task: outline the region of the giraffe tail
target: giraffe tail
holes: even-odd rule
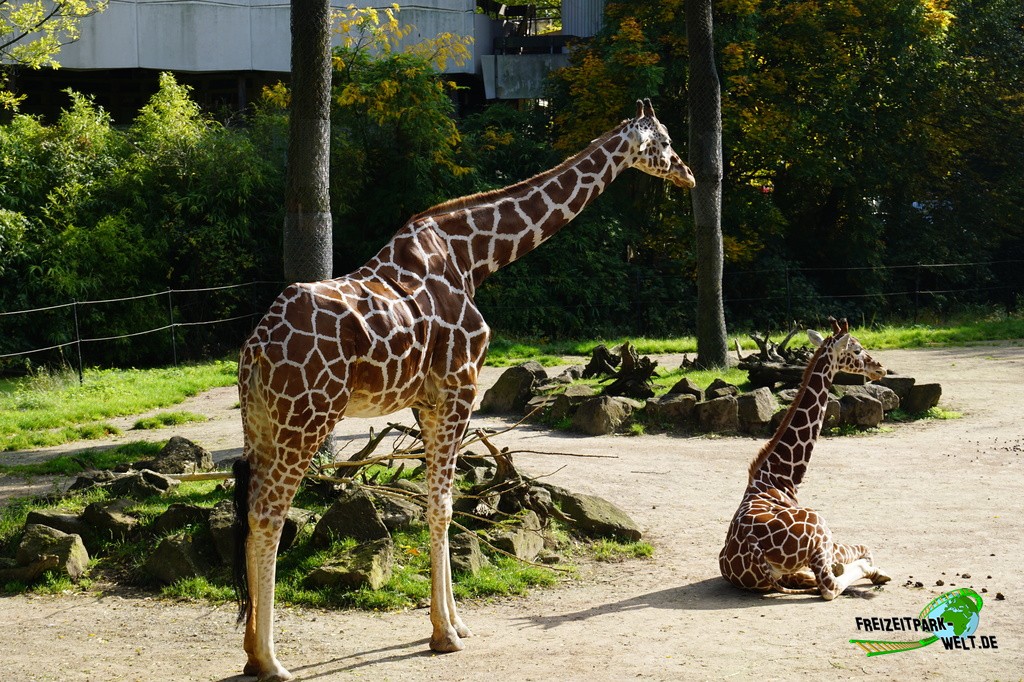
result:
[[[233,473],[235,481],[234,494],[235,517],[233,527],[235,541],[234,545],[233,570],[236,593],[239,609],[236,622],[237,626],[245,621],[250,610],[250,598],[248,586],[246,551],[246,546],[249,534],[249,486],[251,475],[251,469],[248,461],[240,458],[234,462]]]

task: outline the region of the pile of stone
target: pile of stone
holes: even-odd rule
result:
[[[507,369],[483,396],[480,411],[503,414],[527,414],[550,423],[570,422],[572,430],[589,435],[610,435],[636,420],[661,428],[706,433],[744,433],[759,436],[773,433],[798,392],[791,381],[774,381],[746,392],[719,378],[703,389],[684,377],[661,396],[640,398],[609,394],[614,381],[602,390],[576,382],[584,373],[584,365],[573,366],[550,378],[542,365],[532,361]],[[920,414],[938,404],[942,388],[937,384],[918,384],[913,377],[891,374],[876,382],[867,382],[865,377],[841,374],[833,387],[826,414],[826,427],[846,425],[862,429],[877,427],[888,413],[897,408],[908,414]],[[601,347],[587,367],[608,366],[614,373],[616,365],[608,360],[608,349]],[[644,358],[633,364],[653,369],[654,363]],[[795,377],[798,385],[803,369]]]
[[[176,502],[152,522],[144,522],[136,512],[140,500],[171,494],[180,482],[167,474],[196,473],[213,468],[209,453],[185,439],[174,438],[155,460],[144,462],[145,470],[91,472],[78,478],[70,490],[104,488],[113,498],[88,505],[80,514],[61,509],[30,511],[15,557],[0,560],[0,582],[18,581],[27,584],[49,571],[77,580],[85,573],[91,556],[107,551],[112,542],[150,542],[153,548],[145,553],[144,572],[157,583],[166,584],[198,576],[225,577],[235,557],[234,502],[228,498],[211,507]],[[475,574],[490,562],[480,543],[526,561],[558,563],[557,544],[549,530],[552,516],[559,518],[575,536],[639,540],[642,532],[620,508],[600,498],[577,494],[521,476],[511,464],[511,456],[503,452],[504,467],[471,453],[461,461],[459,475],[474,485],[455,500],[456,516],[479,531],[465,530],[450,537],[453,571]],[[390,578],[396,562],[393,533],[425,524],[426,489],[424,483],[402,478],[380,486],[347,482],[319,484],[314,488],[330,505],[321,516],[295,506],[288,513],[278,553],[288,551],[307,527],[312,527],[308,540],[315,548],[348,547],[351,543],[333,544],[348,537],[356,541],[350,549],[339,550],[305,577],[309,587],[381,588]],[[499,524],[477,522],[480,517],[504,520]]]

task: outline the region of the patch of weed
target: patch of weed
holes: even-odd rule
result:
[[[135,430],[149,430],[181,425],[192,422],[202,422],[208,420],[205,416],[191,412],[183,411],[176,411],[172,412],[162,412],[147,418],[136,421],[132,428]]]

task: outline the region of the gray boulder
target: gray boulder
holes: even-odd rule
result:
[[[373,493],[372,498],[374,505],[377,509],[381,519],[388,531],[393,532],[425,523],[425,511],[423,507],[403,496],[383,493]],[[472,472],[481,470],[486,472],[490,470],[482,467],[475,467]]]
[[[842,423],[860,428],[874,428],[882,421],[884,414],[881,401],[867,395],[847,394],[840,399],[841,417]]]
[[[490,541],[493,546],[526,561],[533,561],[544,546],[543,528],[539,517],[534,511],[526,511],[521,516],[521,520],[519,524],[510,528],[505,528],[491,532]]]
[[[675,384],[669,389],[668,394],[673,395],[675,394],[690,395],[694,397],[696,402],[700,402],[704,400],[704,391],[688,377],[684,377]]]
[[[585,385],[572,385],[567,387],[565,391],[559,394],[554,396],[554,400],[551,406],[549,417],[556,421],[573,416],[578,407],[588,399],[595,396],[595,391],[591,386]]]
[[[837,387],[837,392],[841,395],[854,395],[871,397],[879,401],[882,405],[883,411],[887,412],[900,406],[900,399],[897,393],[891,389],[879,384],[871,383],[861,385],[854,385]]]
[[[684,426],[691,421],[697,400],[692,394],[678,393],[669,393],[655,398],[648,399],[644,408],[645,413],[654,423],[676,426]]]
[[[178,487],[179,481],[146,469],[122,476],[105,485],[112,495],[118,497],[130,497],[136,499],[141,499],[154,496],[163,496],[168,494]]]
[[[294,543],[298,536],[308,525],[316,520],[316,514],[309,510],[295,507],[291,507],[286,517],[281,536],[278,549],[278,555],[289,549]]]
[[[118,499],[112,501],[92,503],[85,508],[82,515],[82,520],[92,528],[92,532],[86,539],[91,541],[92,537],[102,541],[122,541],[130,536],[136,529],[139,523],[138,519],[126,513],[126,509],[135,503],[131,500],[125,499]],[[90,541],[90,549],[94,547]]]
[[[211,453],[188,439],[178,436],[172,436],[162,450],[151,460],[137,462],[132,466],[137,470],[147,469],[162,474],[186,474],[212,470],[214,464]]]
[[[773,415],[778,411],[779,403],[768,387],[762,387],[737,397],[737,414],[740,428],[749,433],[758,433],[764,430],[771,421]]]
[[[608,396],[598,396],[587,400],[580,405],[573,417],[572,429],[589,435],[606,435],[612,433],[629,419],[638,403],[630,399]]]
[[[720,378],[716,378],[708,387],[705,391],[705,400],[712,400],[718,398],[729,396],[736,396],[740,393],[738,387],[725,381]]]
[[[907,399],[903,406],[904,411],[910,414],[920,414],[938,405],[942,392],[940,384],[933,383],[931,384],[915,384],[910,391]]]
[[[66,491],[69,492],[86,490],[112,482],[117,478],[116,474],[108,470],[101,470],[81,473]]]
[[[46,570],[55,570],[76,581],[85,573],[89,560],[89,555],[79,535],[66,533],[50,527],[36,524],[28,524],[25,528],[23,537],[17,549],[15,559],[16,565],[30,569],[28,573],[32,580]]]
[[[231,566],[234,560],[236,540],[234,527],[235,519],[235,508],[233,500],[227,499],[220,502],[208,511],[208,525],[212,538],[215,551],[222,563]]]
[[[911,391],[916,382],[915,378],[896,374],[889,374],[875,382],[895,392],[899,398],[901,405],[905,405],[909,397]]]
[[[65,533],[78,535],[83,538],[90,534],[92,529],[82,518],[80,514],[71,514],[53,510],[31,510],[26,519],[26,525],[41,525],[58,530]]]
[[[191,504],[179,503],[173,503],[159,516],[154,520],[152,528],[153,532],[158,535],[166,535],[178,530],[187,526],[207,523],[210,513],[210,509]]]
[[[453,574],[462,574],[477,575],[482,568],[490,563],[486,555],[482,552],[479,540],[476,534],[471,532],[462,532],[452,536],[449,540],[450,560]]]
[[[360,485],[350,485],[342,492],[337,500],[324,514],[313,531],[312,541],[315,546],[323,547],[340,538],[353,538],[360,542],[367,542],[390,537],[388,530],[369,495]]]
[[[739,429],[738,410],[738,402],[736,396],[729,395],[695,404],[695,412],[698,428],[705,432],[726,432],[735,431]]]
[[[481,402],[480,411],[488,413],[521,413],[533,394],[534,387],[547,380],[547,375],[542,365],[534,361],[530,361],[506,370],[492,387],[485,392]]]
[[[197,544],[189,534],[178,534],[164,538],[146,560],[144,567],[147,573],[162,584],[172,584],[180,580],[204,576],[210,571],[210,564]]]
[[[596,496],[572,492],[556,486],[544,485],[551,493],[552,499],[560,506],[563,513],[571,518],[573,530],[582,535],[589,537],[608,537],[636,541],[641,539],[642,533],[638,526],[626,512],[609,501]]]
[[[391,538],[387,537],[360,544],[334,558],[330,559],[321,566],[310,572],[306,579],[307,584],[314,587],[326,588],[337,587],[355,589],[365,586],[375,590],[384,586],[390,578],[394,563],[394,550]]]

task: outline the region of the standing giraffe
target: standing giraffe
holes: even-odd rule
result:
[[[873,565],[868,547],[834,542],[826,522],[813,510],[798,505],[796,495],[824,420],[829,389],[837,372],[842,371],[864,375],[875,381],[885,375],[885,369],[864,351],[857,339],[850,335],[847,320],[837,322],[832,318],[833,335],[825,339],[816,331],[808,330],[809,339],[817,348],[809,363],[797,394],[774,435],[750,464],[748,485],[730,526],[719,559],[721,574],[732,584],[745,589],[791,593],[820,593],[825,600],[832,600],[858,579],[866,576],[875,584],[887,583],[891,577]]]
[[[628,119],[555,168],[509,187],[449,201],[413,217],[366,265],[345,277],[314,283],[292,284],[278,297],[240,351],[239,388],[244,435],[243,455],[235,466],[238,549],[236,572],[241,604],[239,620],[245,620],[246,673],[263,681],[291,679],[275,655],[272,633],[277,548],[286,513],[314,453],[343,416],[375,417],[409,407],[418,409],[427,466],[427,519],[430,530],[432,651],[457,652],[470,632],[457,614],[452,588],[447,534],[452,512],[452,485],[458,446],[468,425],[491,332],[473,301],[476,289],[490,274],[530,252],[568,223],[626,168],[634,167],[688,189],[696,184],[690,171],[673,149],[666,128],[657,120],[650,100],[638,101],[635,119]]]

